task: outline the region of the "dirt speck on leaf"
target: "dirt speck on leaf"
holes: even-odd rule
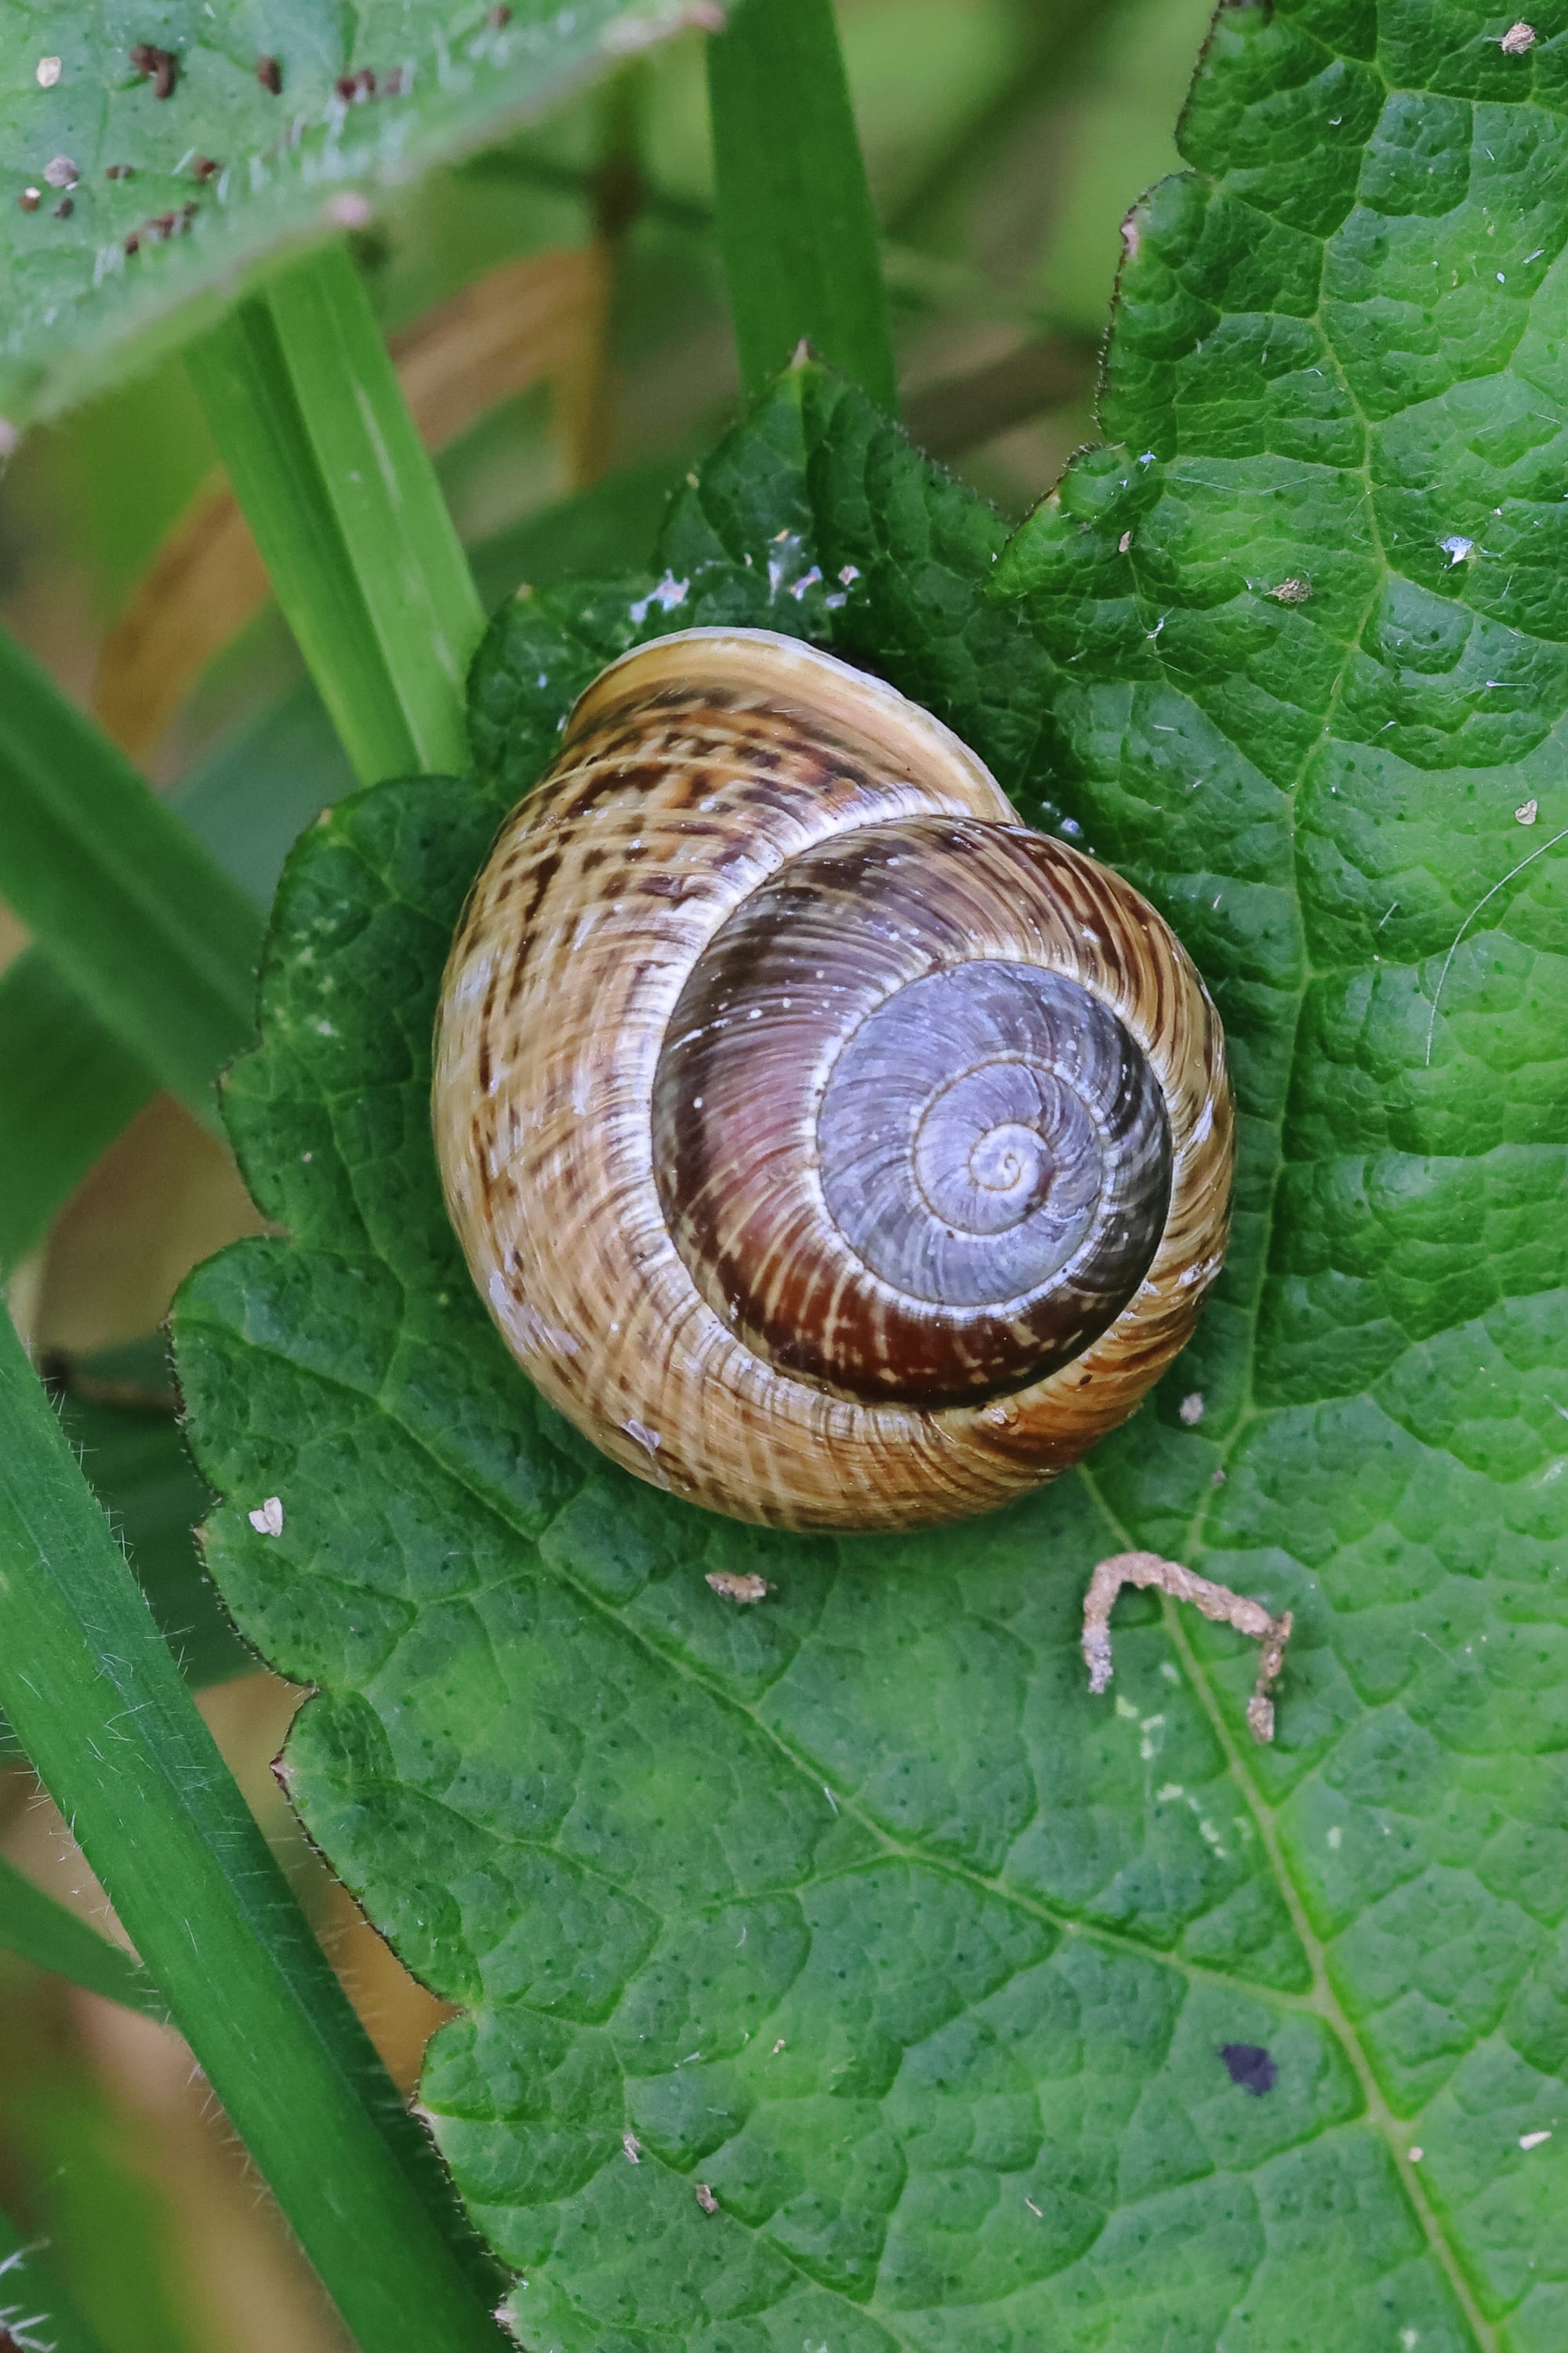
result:
[[[705,1581],[717,1595],[742,1605],[753,1605],[761,1602],[775,1587],[758,1574],[716,1570],[706,1574]]]
[[[1220,2047],[1218,2054],[1226,2067],[1233,2084],[1255,2097],[1261,2097],[1275,2086],[1279,2066],[1266,2048],[1246,2043],[1227,2043]]]
[[[131,63],[140,76],[153,82],[153,96],[163,101],[172,96],[177,84],[180,69],[179,59],[174,52],[149,43],[138,43],[129,50]]]

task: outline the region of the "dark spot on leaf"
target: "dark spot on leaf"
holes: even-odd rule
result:
[[[254,69],[255,75],[262,89],[274,96],[280,93],[282,83],[279,60],[275,56],[264,55],[258,58]]]
[[[154,84],[154,97],[159,100],[167,100],[174,92],[179,76],[179,60],[174,52],[147,43],[138,43],[130,49],[131,64],[143,79],[152,79]]]
[[[1220,2047],[1219,2053],[1233,2084],[1256,2097],[1261,2097],[1274,2087],[1278,2075],[1278,2064],[1264,2047],[1244,2043],[1227,2043]]]

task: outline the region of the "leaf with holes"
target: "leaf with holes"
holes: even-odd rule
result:
[[[1155,190],[1132,222],[1099,448],[1017,534],[918,459],[858,395],[804,367],[721,448],[672,513],[652,574],[514,603],[496,621],[474,678],[475,779],[392,784],[342,806],[296,856],[284,882],[265,987],[264,1043],[229,1088],[229,1119],[260,1201],[289,1239],[241,1245],[194,1277],[179,1313],[180,1358],[200,1460],[221,1493],[208,1558],[246,1635],[318,1693],[296,1721],[287,1771],[308,1828],[414,1968],[463,2010],[430,2049],[422,2097],[472,2211],[519,2277],[510,2303],[523,2343],[569,2353],[1210,2352],[1552,2353],[1568,2330],[1565,1868],[1568,1518],[1563,1198],[1568,1122],[1564,377],[1558,336],[1568,225],[1568,37],[1523,45],[1474,7],[1281,1],[1222,15],[1183,132],[1192,172]],[[960,730],[1028,813],[1129,872],[1193,948],[1225,1013],[1244,1123],[1238,1222],[1228,1269],[1197,1339],[1143,1412],[1074,1477],[997,1518],[913,1538],[786,1539],[711,1520],[616,1473],[538,1405],[494,1336],[445,1224],[428,1134],[429,1029],[447,941],[499,817],[545,763],[570,700],[613,652],[665,627],[721,618],[792,628],[878,668]],[[1091,1564],[1144,1545],[1297,1614],[1272,1750],[1245,1739],[1250,1646],[1140,1595],[1120,1608],[1112,1694],[1089,1698],[1075,1639]],[[704,1578],[761,1569],[777,1590],[740,1609]]]
[[[203,323],[238,270],[286,242],[368,221],[374,196],[544,105],[569,85],[686,22],[680,0],[405,0],[405,5],[353,8],[334,0],[157,0],[109,9],[63,8],[49,0],[0,0],[0,149],[7,166],[0,198],[0,412],[15,427],[52,415]]]

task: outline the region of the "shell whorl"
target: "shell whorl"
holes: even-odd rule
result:
[[[1113,872],[1022,826],[985,768],[941,723],[881,683],[795,641],[763,632],[706,630],[657,641],[609,667],[576,706],[554,766],[504,827],[458,930],[442,993],[433,1113],[448,1206],[475,1277],[512,1351],[549,1398],[626,1468],[733,1516],[801,1526],[907,1525],[988,1508],[1066,1467],[1129,1411],[1186,1337],[1224,1250],[1233,1145],[1219,1023],[1191,965],[1159,917]]]

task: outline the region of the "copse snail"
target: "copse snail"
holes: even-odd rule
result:
[[[576,703],[553,766],[506,823],[469,899],[445,973],[437,1029],[433,1120],[448,1208],[475,1280],[510,1350],[546,1397],[618,1463],[684,1497],[742,1519],[798,1528],[889,1528],[952,1518],[994,1507],[1068,1467],[1129,1413],[1188,1336],[1226,1242],[1234,1131],[1219,1020],[1191,962],[1159,915],[1116,873],[1023,824],[984,765],[942,723],[885,683],[799,641],[755,629],[693,629],[647,644],[609,666]]]

